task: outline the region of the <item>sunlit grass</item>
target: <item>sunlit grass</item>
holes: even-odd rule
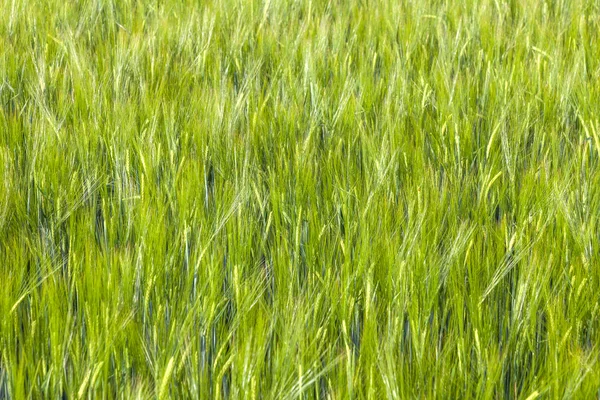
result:
[[[600,392],[600,246],[600,6],[593,0],[268,1],[3,0],[0,11],[0,398],[300,398],[304,399],[389,398],[596,398]]]

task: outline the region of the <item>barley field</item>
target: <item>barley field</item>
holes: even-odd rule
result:
[[[600,397],[600,5],[594,0],[0,0],[0,399],[592,399]]]

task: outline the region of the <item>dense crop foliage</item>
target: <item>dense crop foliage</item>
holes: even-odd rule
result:
[[[188,0],[2,0],[0,8],[0,398],[317,398],[596,398],[600,386],[600,4],[592,0],[401,0],[192,1]]]

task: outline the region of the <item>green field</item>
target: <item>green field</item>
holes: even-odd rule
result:
[[[0,399],[158,398],[239,399],[591,399],[600,397],[600,3],[594,0],[161,0],[0,0]]]

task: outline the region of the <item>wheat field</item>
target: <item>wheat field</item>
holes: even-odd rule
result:
[[[0,5],[0,399],[153,399],[591,399],[600,397],[600,3],[593,0],[205,0],[1,0]]]

